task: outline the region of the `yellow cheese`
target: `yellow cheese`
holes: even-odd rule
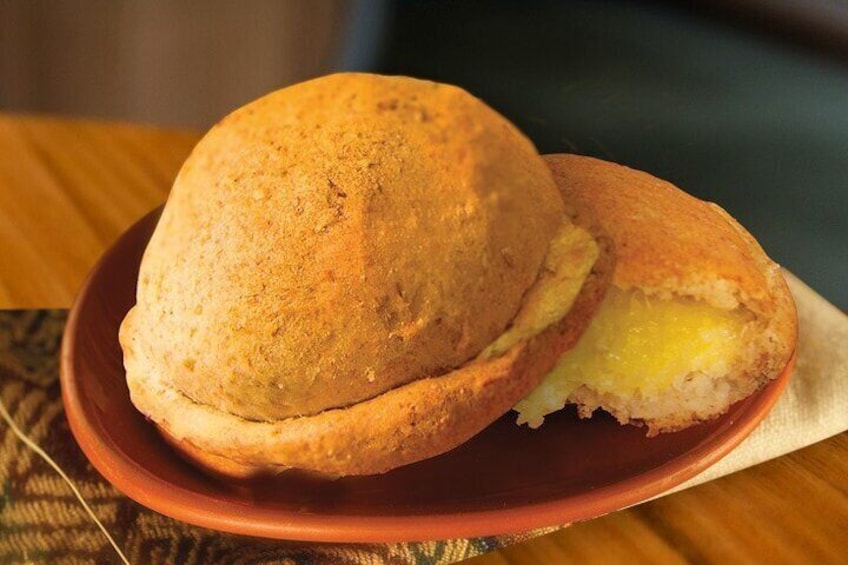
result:
[[[701,302],[685,298],[665,299],[647,296],[639,290],[624,291],[612,286],[600,310],[575,348],[561,357],[556,366],[539,387],[516,405],[520,423],[527,423],[533,427],[540,425],[545,415],[561,408],[570,394],[583,384],[602,394],[607,393],[623,396],[660,394],[691,373],[702,373],[719,376],[727,373],[740,354],[743,332],[746,325],[745,316],[737,311],[723,310]]]
[[[550,244],[542,270],[536,282],[528,291],[521,308],[510,328],[484,350],[480,357],[485,358],[495,357],[507,351],[520,341],[525,340],[541,332],[552,324],[563,318],[570,309],[599,255],[600,251],[596,242],[589,232],[569,222],[564,222]]]

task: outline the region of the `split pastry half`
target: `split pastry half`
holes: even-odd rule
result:
[[[731,404],[746,397],[780,374],[793,354],[797,337],[797,318],[793,300],[778,265],[769,259],[753,237],[719,206],[698,199],[649,174],[593,158],[570,155],[545,156],[563,197],[584,214],[592,216],[614,243],[616,263],[612,284],[600,309],[575,348],[564,354],[542,384],[516,406],[518,421],[537,428],[546,415],[568,404],[577,404],[581,416],[588,417],[600,407],[622,422],[647,426],[649,435],[678,430],[725,413]]]

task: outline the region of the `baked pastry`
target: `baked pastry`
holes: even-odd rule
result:
[[[535,387],[562,351],[573,345],[600,302],[612,272],[611,248],[589,223],[566,208],[547,167],[529,140],[495,111],[460,88],[411,78],[337,73],[271,93],[233,112],[207,133],[182,167],[141,263],[136,304],[122,323],[120,338],[132,401],[184,455],[210,470],[233,476],[251,476],[294,468],[332,476],[378,473],[447,451],[480,431]]]
[[[611,286],[600,310],[576,347],[563,355],[550,375],[526,398],[517,404],[518,421],[537,428],[548,414],[568,403],[577,405],[580,414],[588,418],[598,407],[614,415],[621,423],[647,425],[649,435],[678,430],[725,413],[731,404],[744,398],[780,374],[792,356],[797,338],[797,318],[793,300],[778,265],[771,261],[751,235],[719,206],[696,198],[651,175],[613,163],[574,155],[547,155],[546,160],[565,199],[583,213],[591,215],[612,240],[616,250],[616,265]]]

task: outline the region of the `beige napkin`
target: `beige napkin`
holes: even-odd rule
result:
[[[796,367],[787,387],[770,413],[746,440],[720,461],[700,474],[663,495],[703,483],[805,447],[848,429],[848,317],[790,273],[783,271],[795,299],[799,317],[799,338]]]

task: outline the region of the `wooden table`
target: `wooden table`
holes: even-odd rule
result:
[[[0,114],[0,308],[68,308],[80,283],[100,254],[133,222],[165,199],[174,175],[198,138],[198,133],[121,124]],[[727,477],[664,498],[587,522],[469,561],[477,565],[573,562],[612,563],[752,562],[773,563],[846,563],[848,550],[848,432],[818,444]]]

